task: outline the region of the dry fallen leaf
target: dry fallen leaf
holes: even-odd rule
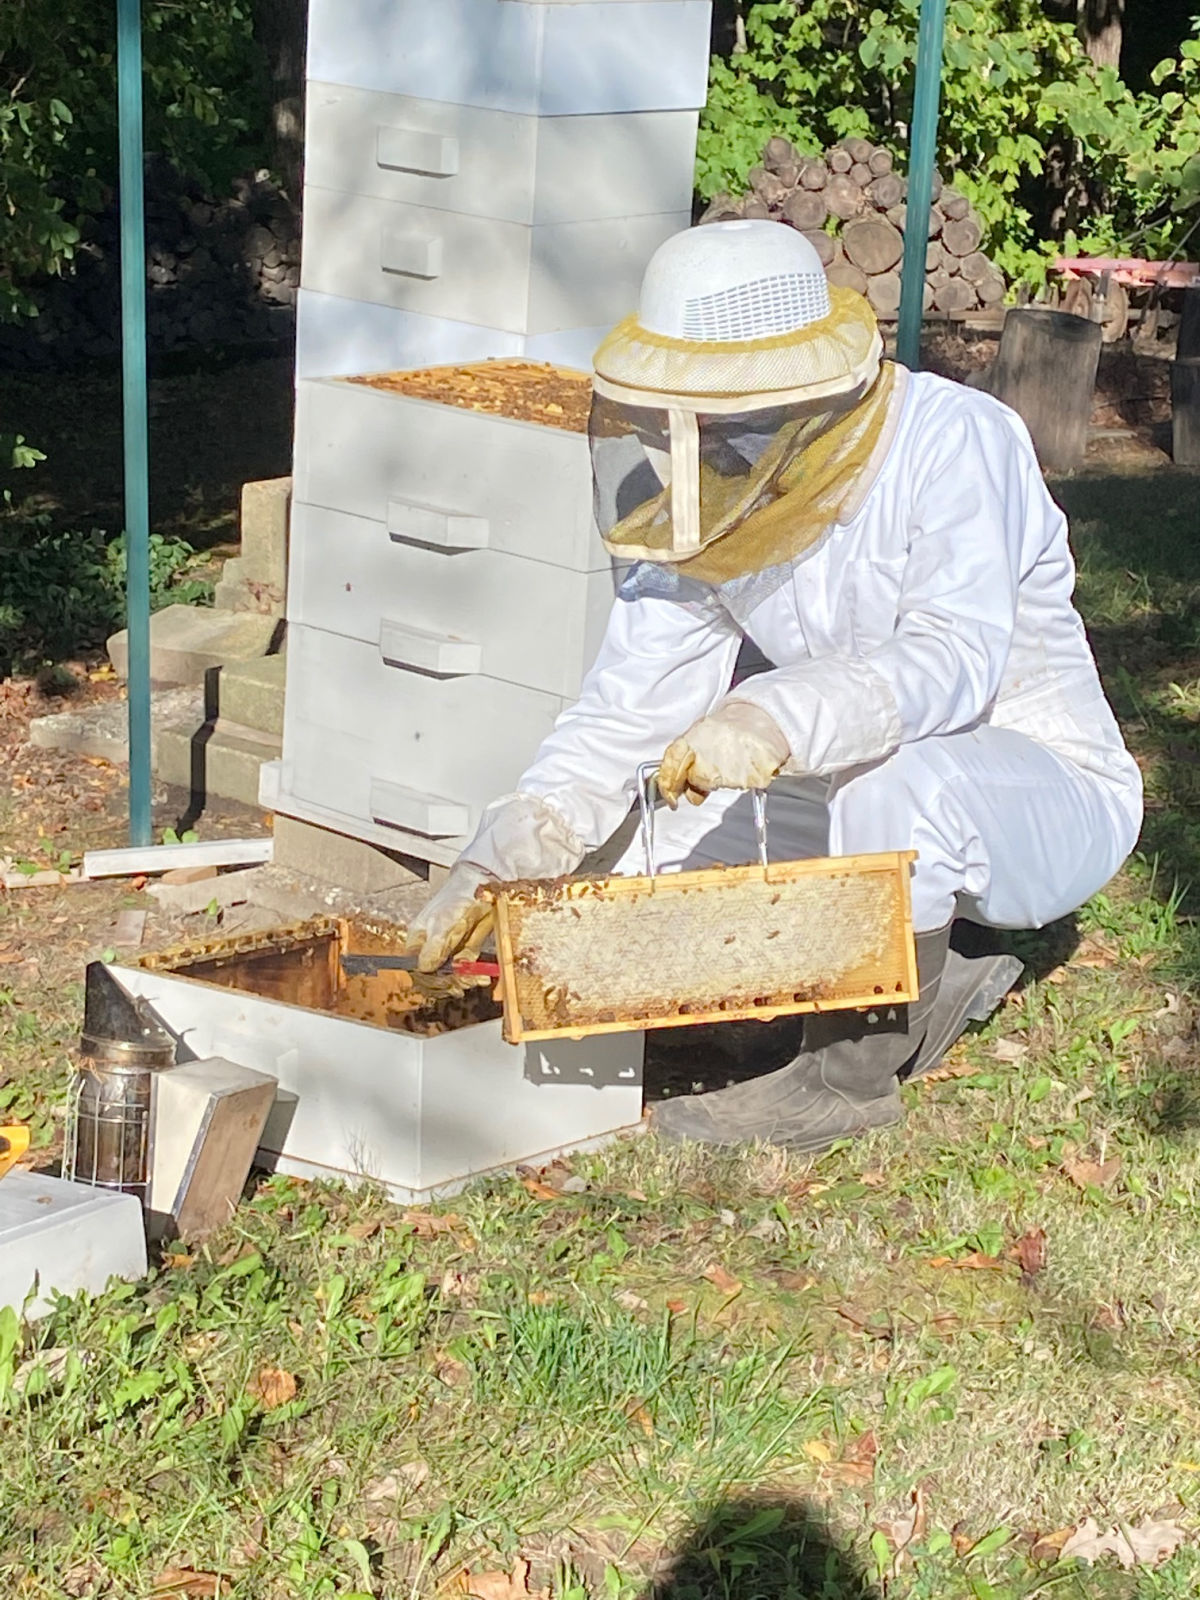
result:
[[[372,1219],[358,1222],[349,1226],[346,1231],[348,1236],[360,1240],[368,1240],[380,1231],[381,1225],[380,1219]]]
[[[712,1263],[702,1275],[722,1293],[732,1298],[741,1293],[743,1286],[742,1282],[731,1275],[724,1267],[717,1263]]]
[[[455,1214],[436,1215],[428,1211],[416,1210],[407,1210],[401,1213],[399,1220],[401,1224],[410,1227],[418,1238],[429,1239],[450,1233],[461,1234],[465,1238],[469,1238],[464,1224],[461,1218]]]
[[[920,1082],[925,1084],[964,1079],[977,1075],[980,1069],[967,1062],[954,1062],[944,1061],[941,1065],[922,1074]]]
[[[901,1517],[877,1524],[878,1531],[882,1532],[895,1549],[898,1556],[910,1545],[922,1537],[926,1527],[926,1514],[923,1488],[919,1485],[912,1491],[910,1511]]]
[[[564,1197],[562,1191],[547,1184],[534,1177],[521,1177],[520,1182],[522,1187],[535,1198],[542,1200],[560,1200]]]
[[[649,1309],[649,1302],[632,1290],[626,1288],[613,1296],[615,1303],[628,1312],[644,1311]]]
[[[273,1410],[291,1401],[296,1396],[298,1385],[294,1375],[280,1368],[264,1367],[247,1386],[247,1394],[259,1401],[264,1410]]]
[[[805,1442],[802,1447],[803,1453],[811,1459],[822,1464],[829,1464],[833,1458],[832,1448],[822,1439],[812,1439]]]
[[[689,1308],[686,1301],[679,1299],[670,1299],[665,1302],[666,1309],[673,1315],[680,1315],[686,1313]]]
[[[1113,1157],[1101,1163],[1085,1159],[1068,1159],[1063,1162],[1062,1171],[1079,1189],[1084,1190],[1090,1187],[1106,1188],[1114,1182],[1121,1169],[1121,1157]]]
[[[804,1292],[816,1286],[817,1280],[813,1275],[787,1270],[783,1270],[774,1274],[774,1280],[780,1289],[791,1292]]]
[[[1045,1230],[1040,1228],[1031,1229],[1016,1242],[1010,1253],[1020,1264],[1022,1280],[1028,1286],[1044,1268],[1047,1260]]]
[[[844,1450],[840,1460],[831,1466],[831,1476],[838,1482],[846,1486],[869,1484],[873,1480],[878,1452],[878,1440],[874,1431],[868,1431],[855,1438]]]
[[[528,1583],[530,1564],[522,1559],[517,1559],[511,1573],[496,1571],[473,1573],[466,1569],[462,1570],[454,1582],[453,1588],[459,1593],[480,1600],[526,1600],[531,1594]],[[545,1595],[548,1591],[540,1591],[538,1596]]]
[[[165,1600],[169,1597],[182,1597],[186,1600],[217,1600],[229,1590],[228,1580],[216,1573],[196,1571],[190,1568],[168,1568],[155,1579],[150,1600]]]
[[[1028,1053],[1028,1045],[1012,1038],[1002,1038],[995,1041],[990,1052],[994,1060],[1006,1063],[1014,1063],[1023,1059]]]
[[[635,1422],[647,1437],[652,1437],[654,1433],[653,1421],[647,1409],[643,1404],[635,1402],[630,1404],[626,1409],[626,1414],[631,1421]]]
[[[954,1270],[1002,1270],[1005,1264],[1001,1259],[985,1255],[979,1251],[974,1251],[961,1257],[938,1256],[930,1259],[929,1266]]]
[[[1130,1569],[1138,1565],[1156,1566],[1170,1557],[1185,1540],[1185,1531],[1174,1522],[1157,1522],[1147,1517],[1138,1525],[1102,1532],[1094,1519],[1089,1518],[1079,1525],[1062,1546],[1059,1559],[1075,1558],[1091,1564],[1107,1553],[1113,1555],[1124,1569]]]
[[[1073,1525],[1066,1526],[1038,1536],[1031,1547],[1030,1554],[1033,1561],[1049,1561],[1059,1559],[1063,1547],[1076,1531]]]

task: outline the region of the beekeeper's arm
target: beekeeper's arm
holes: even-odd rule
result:
[[[476,953],[490,929],[490,905],[475,892],[487,880],[555,876],[573,871],[587,852],[605,842],[624,819],[634,795],[637,766],[656,758],[683,727],[715,708],[728,687],[742,636],[725,612],[699,585],[683,585],[683,600],[639,594],[636,582],[627,583],[615,605],[597,660],[584,682],[578,702],[564,712],[520,781],[517,792],[493,802],[444,884],[410,928],[408,948],[418,953],[422,970],[432,970],[458,952]]]
[[[919,481],[912,487],[908,551],[895,632],[882,646],[865,654],[830,654],[766,672],[741,685],[717,712],[721,717],[737,704],[768,718],[790,750],[786,772],[826,775],[886,757],[901,744],[969,728],[985,715],[997,694],[1008,657],[1015,620],[1023,538],[1027,518],[1045,515],[1045,496],[1032,448],[1014,420],[975,412],[963,414],[933,440]],[[712,745],[711,717],[689,730],[664,757],[664,783],[696,799],[715,786],[703,762]]]

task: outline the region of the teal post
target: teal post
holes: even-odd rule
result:
[[[129,774],[130,842],[137,847],[152,843],[151,772],[148,435],[141,13],[141,0],[117,0],[118,49],[117,56],[119,130],[125,522],[127,577]]]
[[[911,131],[906,223],[897,342],[897,359],[913,371],[919,369],[928,218],[932,200],[932,186],[935,163],[947,0],[922,0],[919,22],[913,119]]]

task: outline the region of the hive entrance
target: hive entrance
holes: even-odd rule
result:
[[[580,433],[587,431],[591,399],[591,380],[586,374],[543,363],[495,360],[458,366],[435,367],[352,377],[351,382],[442,404]]]
[[[144,956],[138,966],[383,1028],[430,1037],[500,1017],[501,1009],[493,1000],[489,980],[441,978],[387,969],[371,975],[347,975],[340,964],[343,955],[400,955],[404,939],[399,929],[362,920],[322,919],[247,937],[210,941]]]

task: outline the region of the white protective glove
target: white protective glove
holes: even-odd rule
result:
[[[790,758],[790,748],[784,735],[770,715],[750,702],[728,697],[669,746],[662,758],[656,786],[673,810],[682,796],[698,806],[714,788],[755,789],[766,787]]]
[[[493,907],[489,898],[477,898],[477,892],[485,883],[530,878],[555,877],[573,871],[586,852],[563,818],[538,797],[519,793],[501,798],[486,809],[475,837],[458,858],[444,883],[410,925],[404,950],[418,956],[418,970],[431,973],[456,956],[475,957],[493,928]]]

